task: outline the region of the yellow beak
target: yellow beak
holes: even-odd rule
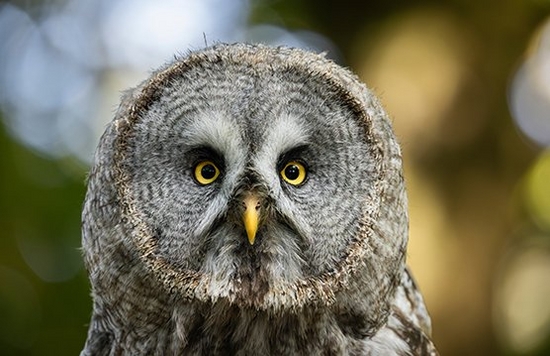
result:
[[[259,223],[260,207],[260,199],[256,194],[251,193],[244,198],[243,203],[244,201],[245,210],[243,214],[243,220],[249,243],[252,245],[254,244]]]

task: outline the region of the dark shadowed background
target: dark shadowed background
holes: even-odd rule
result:
[[[248,41],[297,46],[325,52],[337,62],[354,70],[381,98],[392,118],[404,153],[406,178],[409,191],[411,226],[409,261],[423,291],[433,319],[433,337],[443,355],[550,355],[550,120],[550,0],[344,1],[312,0],[161,0],[23,0],[0,2],[0,354],[5,355],[77,355],[84,344],[91,308],[88,282],[80,257],[80,211],[85,192],[85,179],[95,145],[107,122],[112,119],[121,91],[142,81],[151,70],[177,54],[218,42]]]

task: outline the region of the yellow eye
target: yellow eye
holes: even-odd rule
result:
[[[199,163],[195,166],[194,172],[194,176],[197,182],[202,185],[208,185],[214,182],[219,177],[220,172],[216,165],[211,161],[206,160]]]
[[[297,161],[289,161],[280,172],[280,174],[284,181],[292,185],[296,186],[301,185],[305,181],[306,177],[306,170],[305,166],[301,163]]]

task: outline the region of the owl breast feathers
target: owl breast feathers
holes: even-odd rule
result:
[[[430,321],[421,296],[404,264],[408,232],[407,202],[402,173],[401,154],[388,118],[374,95],[350,72],[320,55],[296,49],[237,44],[220,45],[194,52],[154,72],[150,78],[124,96],[118,111],[100,141],[89,177],[87,193],[83,211],[83,251],[92,286],[94,310],[83,355],[436,355],[430,338]]]

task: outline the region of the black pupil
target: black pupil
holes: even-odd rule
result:
[[[298,179],[300,172],[300,170],[298,166],[294,165],[288,165],[285,169],[285,174],[288,180],[294,180]]]
[[[201,169],[201,174],[204,179],[211,179],[215,177],[216,173],[216,168],[211,164],[205,164]]]

